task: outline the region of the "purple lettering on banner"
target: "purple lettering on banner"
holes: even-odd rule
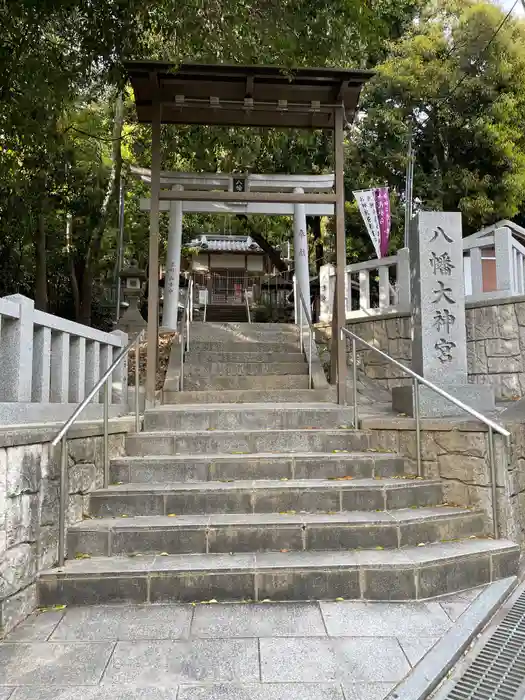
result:
[[[379,221],[380,231],[380,253],[381,257],[387,257],[391,226],[391,212],[388,187],[374,188],[376,208]]]

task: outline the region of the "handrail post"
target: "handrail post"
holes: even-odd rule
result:
[[[492,426],[488,425],[488,441],[489,463],[491,479],[492,510],[493,524],[493,534],[495,539],[499,539],[498,507],[497,509],[497,490],[496,471],[495,456],[494,433]]]
[[[309,326],[309,354],[308,358],[309,370],[309,388],[311,389],[313,388],[312,367],[313,338],[313,334],[311,329]]]
[[[109,423],[108,425],[109,418],[109,384],[111,377],[111,374],[104,384],[104,395],[103,418],[103,452],[104,488],[107,488],[109,484]]]
[[[353,404],[354,420],[353,418],[354,427],[357,431],[359,425],[358,410],[358,400],[357,377],[357,352],[356,341],[353,337],[352,342],[352,366],[353,388]],[[345,344],[345,350],[346,348],[346,340],[343,335],[343,340]],[[346,357],[346,350],[345,352],[345,359]]]
[[[60,489],[59,512],[58,552],[58,566],[63,568],[65,559],[65,551],[66,547],[65,538],[66,511],[68,499],[68,463],[67,438],[64,434],[61,441],[60,464]]]
[[[137,336],[135,346],[135,430],[138,434],[140,431],[140,366],[139,368],[140,360],[140,341],[141,335],[140,332]]]
[[[300,346],[300,351],[302,354],[304,350],[303,335],[303,311],[302,304],[300,304],[299,309],[299,330],[300,340],[299,338]]]
[[[413,378],[414,406],[414,411],[416,428],[415,432],[416,448],[417,472],[418,477],[422,477],[422,465],[421,442],[421,431],[420,408],[419,382],[417,378]]]

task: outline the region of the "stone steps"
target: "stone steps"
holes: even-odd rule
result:
[[[62,605],[84,605],[122,602],[137,603],[188,602],[215,599],[222,601],[245,600],[317,600],[338,598],[372,600],[411,600],[424,599],[482,585],[516,574],[520,547],[506,540],[467,539],[459,542],[440,543],[394,550],[362,550],[358,551],[221,554],[189,554],[166,556],[120,557],[103,557],[67,561],[64,568],[45,571],[40,574],[38,585],[39,604],[43,606]]]
[[[324,428],[351,427],[353,420],[353,408],[323,404],[302,405],[298,404],[285,404],[269,405],[259,404],[229,405],[219,405],[195,406],[187,405],[183,407],[163,406],[145,411],[144,419],[144,431],[167,430],[224,430],[255,429],[285,429]]]
[[[328,551],[383,548],[399,548],[484,534],[484,515],[479,512],[445,506],[438,508],[404,509],[378,512],[362,511],[349,511],[338,513],[245,513],[175,516],[141,516],[84,520],[68,529],[68,556],[116,556],[127,554],[227,553],[273,551]]]
[[[338,453],[297,453],[232,455],[216,454],[153,456],[126,456],[111,461],[110,468],[111,483],[133,484],[151,484],[173,482],[187,482],[191,483],[235,479],[243,480],[250,479],[327,479],[346,476],[372,479],[376,477],[386,478],[403,475],[404,460],[394,454],[366,452]]]
[[[196,404],[215,404],[219,403],[230,404],[235,403],[239,404],[252,403],[281,403],[285,402],[294,403],[302,402],[306,403],[323,402],[329,404],[333,401],[332,392],[328,389],[276,389],[256,390],[252,389],[244,390],[240,389],[234,390],[222,389],[224,390],[207,390],[163,391],[163,403],[167,405]]]
[[[414,482],[392,479],[379,480],[375,479],[339,480],[303,479],[280,481],[256,479],[227,482],[214,481],[199,483],[181,483],[135,484],[119,485],[97,491],[90,496],[90,514],[96,518],[135,516],[235,513],[239,514],[246,513],[319,512],[372,511],[437,506],[444,500],[440,481],[418,481]]]
[[[190,342],[189,353],[198,353],[210,351],[224,353],[246,353],[259,352],[264,354],[277,353],[291,353],[296,354],[300,352],[299,339],[296,340],[292,337],[282,340],[271,340],[264,337],[249,339],[251,338],[214,340],[195,338],[190,334]]]
[[[304,374],[288,375],[274,375],[270,374],[261,376],[260,375],[242,376],[222,376],[218,375],[210,376],[199,376],[185,373],[184,378],[184,389],[189,391],[202,390],[208,391],[219,390],[264,390],[262,391],[287,389],[298,390],[308,390],[309,386],[308,369],[306,365]]]
[[[220,351],[197,351],[192,346],[186,356],[188,362],[202,365],[217,362],[279,363],[298,363],[305,362],[305,355],[299,352],[298,346],[295,352],[259,352],[255,350],[245,351],[247,352],[228,351],[224,352]]]
[[[238,430],[194,431],[181,432],[165,431],[146,432],[131,434],[126,437],[126,450],[128,455],[133,456],[153,455],[198,454],[273,453],[314,452],[361,451],[373,448],[371,432],[343,429],[246,430]]]
[[[238,376],[283,375],[290,375],[294,376],[308,374],[308,365],[303,357],[299,362],[279,362],[275,361],[265,362],[257,362],[241,361],[237,362],[215,361],[203,364],[195,360],[189,353],[184,369],[185,377],[203,377],[215,379],[218,376],[225,376],[234,378]]]

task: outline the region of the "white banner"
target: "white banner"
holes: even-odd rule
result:
[[[380,224],[377,212],[375,193],[374,189],[362,190],[353,192],[359,207],[362,216],[369,234],[378,258],[381,257],[380,243],[381,239]]]

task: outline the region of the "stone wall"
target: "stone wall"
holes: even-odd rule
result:
[[[52,450],[50,442],[62,426],[49,424],[45,427],[34,426],[0,430],[0,637],[11,629],[36,608],[36,578],[39,571],[53,566],[57,563],[60,474],[60,449]],[[67,515],[67,525],[82,520],[87,511],[89,492],[103,485],[102,424],[98,422],[80,422],[71,429],[68,444],[69,478],[69,497]],[[125,435],[134,423],[127,418],[110,421],[109,448],[111,458],[124,454]]]
[[[477,422],[463,421],[452,419],[423,419],[421,436],[422,472],[424,478],[441,480],[444,488],[445,501],[452,505],[481,509],[485,514],[486,534],[491,535],[493,531],[492,518],[492,485],[488,447],[488,432]],[[525,546],[525,424],[508,423],[504,426],[511,432],[510,453],[502,437],[497,436],[495,457],[497,492],[497,508],[500,537],[506,537]],[[363,418],[362,427],[373,430],[374,444],[378,449],[396,452],[407,459],[406,471],[410,474],[417,474],[415,421],[410,418],[392,418]]]
[[[497,400],[515,400],[525,395],[525,296],[466,303],[466,318],[468,377],[470,383],[493,385]],[[411,363],[410,314],[384,314],[355,320],[347,323],[347,328],[395,359],[410,367]],[[411,382],[403,373],[371,350],[358,350],[358,364],[366,377],[377,382],[384,390]],[[351,347],[348,341],[348,360],[351,364]]]
[[[515,400],[525,395],[525,297],[514,297],[484,302],[477,302],[469,305],[467,311],[467,343],[469,382],[493,385],[497,399]]]

